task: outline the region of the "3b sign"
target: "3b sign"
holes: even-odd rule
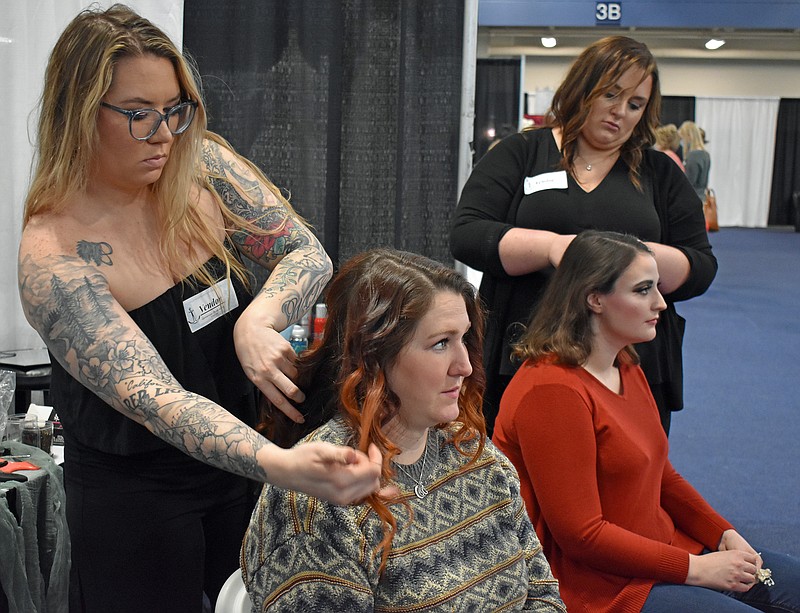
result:
[[[622,11],[621,2],[596,2],[596,11],[595,16],[597,24],[616,25],[621,21]]]

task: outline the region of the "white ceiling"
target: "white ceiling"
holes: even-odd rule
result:
[[[770,30],[697,29],[699,30],[647,28],[575,28],[491,27],[481,26],[478,35],[478,57],[487,58],[525,55],[559,57],[574,57],[589,44],[605,35],[618,34],[629,36],[647,44],[657,59],[701,59],[800,62],[800,29]],[[704,44],[710,38],[724,39],[727,44],[715,51],[706,50]],[[558,41],[557,47],[549,49],[543,47],[539,41],[542,36],[555,37]]]

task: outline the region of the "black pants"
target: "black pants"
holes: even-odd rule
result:
[[[71,613],[123,613],[132,612],[197,613],[201,612],[204,590],[213,604],[226,578],[238,568],[240,547],[253,505],[246,480],[209,467],[173,449],[140,457],[121,457],[84,449],[69,449],[65,464],[67,518],[72,542]]]

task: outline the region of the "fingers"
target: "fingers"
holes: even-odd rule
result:
[[[297,372],[293,362],[294,354],[289,347],[290,357],[282,347],[278,353],[262,357],[260,364],[247,370],[249,376],[253,382],[270,402],[274,406],[298,424],[305,421],[303,415],[293,406],[292,401],[299,404],[305,400],[305,395],[294,383],[290,377],[295,377]]]
[[[369,461],[374,463],[382,467],[382,455],[378,447],[374,443],[370,443],[368,450],[368,457]]]
[[[271,370],[273,371],[265,371],[264,376],[253,382],[266,394],[270,386],[283,397],[299,403],[305,401],[305,394],[281,371]]]
[[[275,386],[267,382],[265,382],[257,386],[272,405],[286,415],[290,419],[296,423],[305,423],[305,418]]]
[[[388,485],[379,489],[382,466],[382,455],[379,449],[375,444],[371,443],[366,454],[358,450],[346,447],[340,448],[335,448],[339,454],[338,457],[339,463],[352,465],[354,473],[359,470],[364,473],[363,481],[353,484],[353,491],[339,504],[353,504],[361,502],[364,498],[377,491],[378,495],[386,500],[390,500],[400,495],[400,490],[394,485]]]
[[[321,442],[317,443],[310,443],[318,447],[318,457],[323,463],[331,465],[331,470],[338,470],[334,467],[340,466],[342,471],[346,467],[350,467],[351,471],[365,470],[369,470],[369,465],[372,464],[367,455],[356,449],[346,446],[341,446],[326,442]]]
[[[690,564],[686,584],[697,585],[719,590],[729,590],[737,592],[746,592],[754,585],[757,579],[757,555],[739,550],[729,550],[725,551],[714,552],[697,556],[690,554]]]
[[[746,552],[742,552],[742,558],[739,564],[735,565],[734,573],[737,584],[733,587],[734,591],[743,592],[748,591],[758,580],[757,555]]]
[[[362,500],[367,496],[379,490],[382,464],[382,457],[378,447],[371,443],[367,455],[358,450],[347,447],[334,447],[340,459],[340,463],[347,465],[342,476],[347,482],[342,488],[343,495],[346,499],[344,504],[352,504]]]
[[[396,485],[387,485],[378,490],[378,496],[386,500],[390,500],[399,497],[401,493],[399,489]],[[383,459],[382,455],[378,447],[373,443],[371,443],[368,449],[368,457],[370,462],[378,466],[380,471]]]
[[[298,490],[338,505],[357,504],[371,494],[378,492],[388,498],[396,497],[399,493],[396,488],[388,487],[381,490],[381,454],[377,447],[371,446],[367,454],[349,447],[336,445],[326,442],[307,442],[286,451],[293,457],[293,463],[287,467],[287,480],[275,479],[276,484]]]
[[[395,485],[388,485],[383,487],[378,491],[377,495],[387,501],[397,498],[401,495],[400,489]]]

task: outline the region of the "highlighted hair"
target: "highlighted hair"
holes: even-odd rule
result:
[[[661,96],[657,63],[646,45],[628,37],[622,36],[610,36],[601,39],[587,47],[572,64],[565,78],[556,91],[546,118],[546,126],[557,127],[561,130],[562,167],[570,173],[577,151],[577,139],[586,122],[594,102],[612,90],[625,72],[631,69],[642,70],[642,81],[652,76],[652,90],[643,115],[630,137],[622,146],[620,156],[628,165],[631,182],[641,191],[639,168],[643,157],[643,150],[654,142],[656,126],[660,123]]]
[[[383,454],[382,479],[386,482],[395,475],[390,462],[400,451],[385,435],[384,427],[399,412],[399,398],[388,386],[386,372],[401,351],[411,339],[420,320],[430,309],[437,294],[441,292],[453,292],[463,297],[471,326],[465,341],[473,373],[464,380],[459,401],[459,425],[450,438],[459,451],[474,461],[482,452],[486,437],[482,406],[485,381],[481,356],[484,315],[473,286],[456,271],[422,256],[389,249],[375,249],[354,257],[344,265],[332,283],[326,297],[328,313],[322,344],[300,358],[298,383],[308,396],[302,407],[306,420],[302,431],[295,431],[288,445],[337,414],[341,415],[353,433],[350,444],[365,452],[373,442]],[[385,566],[393,537],[397,530],[397,521],[384,500],[374,493],[365,500],[380,518],[384,527],[384,536],[374,553],[381,552],[381,573]],[[473,452],[463,451],[462,442],[477,440],[478,444]]]
[[[81,12],[68,24],[53,48],[46,68],[37,134],[37,148],[31,185],[25,203],[23,226],[37,215],[60,211],[67,202],[86,189],[98,151],[97,121],[101,101],[111,86],[115,68],[123,59],[150,56],[167,59],[174,68],[182,99],[198,102],[195,117],[187,130],[174,138],[169,159],[160,177],[151,187],[157,204],[156,213],[160,229],[159,245],[162,257],[175,279],[182,279],[198,248],[203,248],[225,262],[229,278],[231,269],[245,284],[250,280],[242,264],[227,251],[217,228],[200,212],[197,201],[202,190],[207,189],[219,206],[228,231],[242,230],[264,236],[280,231],[278,225],[266,231],[230,211],[209,183],[211,178],[201,164],[201,154],[205,138],[233,151],[232,147],[219,136],[207,131],[207,117],[199,86],[200,81],[196,68],[178,49],[162,30],[124,5],[117,4],[107,9],[88,9]],[[286,208],[286,219],[294,213],[288,202],[255,165],[240,156],[240,162],[250,168]],[[215,282],[204,269],[195,275],[208,284]]]

